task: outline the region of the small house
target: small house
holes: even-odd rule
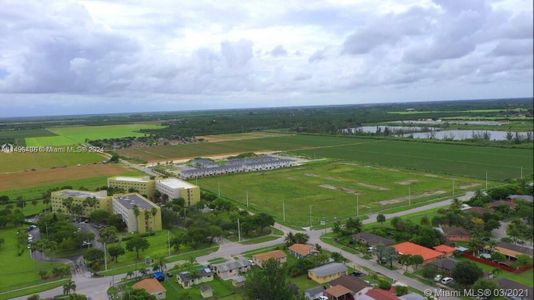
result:
[[[351,291],[351,294],[353,298],[366,294],[366,293],[370,288],[369,284],[366,283],[366,282],[359,278],[349,275],[345,275],[331,281],[329,284],[333,286],[340,285],[346,288]]]
[[[470,241],[471,237],[469,231],[462,227],[454,226],[441,226],[441,231],[442,231],[445,238],[449,243],[458,242],[465,242]]]
[[[433,247],[434,250],[439,252],[443,254],[443,255],[448,257],[451,256],[452,256],[456,249],[447,245],[443,244]]]
[[[156,297],[158,299],[165,299],[166,297],[166,290],[164,286],[157,280],[152,278],[148,279],[145,279],[140,281],[136,283],[132,286],[134,289],[142,289],[144,290],[149,294]]]
[[[364,232],[359,232],[361,233],[354,234],[352,237],[353,241],[362,244],[375,248],[380,245],[387,246],[394,244],[394,240],[386,238],[383,237],[375,234]]]
[[[427,248],[411,242],[403,242],[393,246],[397,252],[401,255],[419,255],[423,257],[424,264],[434,261],[443,256],[442,253],[429,248]]]
[[[251,268],[252,263],[248,260],[243,258],[236,259],[238,260],[212,265],[210,266],[211,270],[220,278],[224,280],[233,278],[240,275],[240,274],[248,272]]]
[[[294,244],[289,247],[288,246],[289,253],[298,258],[304,258],[318,253],[312,245],[304,244],[300,244],[296,243],[298,244]]]
[[[176,277],[177,281],[182,287],[186,289],[199,284],[209,282],[213,280],[213,273],[210,268],[206,267],[202,267],[201,269],[194,272],[190,272],[186,271],[178,273]]]
[[[353,299],[351,293],[351,291],[343,286],[339,285],[335,285],[325,290],[325,296],[330,300],[351,300]]]
[[[287,256],[285,252],[281,250],[274,250],[272,251],[271,251],[259,254],[253,256],[253,260],[256,265],[260,267],[262,267],[264,263],[266,263],[268,260],[273,259],[277,261],[282,264],[286,262],[287,260]]]
[[[314,300],[324,295],[324,291],[325,291],[324,287],[320,286],[318,286],[305,290],[304,295],[307,300]]]
[[[330,263],[325,265],[317,267],[313,269],[308,270],[308,277],[319,284],[323,284],[329,282],[342,276],[347,274],[348,270],[347,266],[342,263]]]

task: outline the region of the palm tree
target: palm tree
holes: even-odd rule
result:
[[[136,218],[136,222],[138,229],[139,227],[139,225],[138,218],[140,214],[140,211],[138,206],[136,205],[134,205],[133,208],[134,214]]]
[[[295,243],[295,237],[293,233],[291,232],[289,232],[286,237],[285,240],[286,244],[289,246]]]
[[[63,294],[65,295],[69,295],[71,291],[74,292],[75,292],[76,288],[76,285],[74,281],[72,280],[68,280],[63,286]]]

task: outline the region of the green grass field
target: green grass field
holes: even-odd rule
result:
[[[106,159],[97,153],[90,152],[70,153],[4,153],[0,152],[0,173],[6,173],[37,169],[47,169],[56,167],[71,166],[79,164],[88,164],[102,161]]]
[[[487,170],[489,180],[501,180],[519,177],[521,167],[523,167],[523,174],[527,175],[533,172],[533,160],[532,149],[523,149],[475,146],[456,144],[367,138],[303,135],[296,135],[235,141],[167,146],[138,149],[120,150],[122,155],[148,161],[191,158],[201,156],[232,154],[255,151],[284,151],[313,158],[332,158],[361,163],[387,167],[411,169],[425,172],[483,179]]]
[[[333,160],[309,163],[302,166],[261,173],[250,173],[206,178],[198,180],[198,184],[203,188],[217,193],[220,185],[221,194],[246,206],[246,192],[249,191],[249,206],[256,211],[263,211],[272,215],[279,221],[294,226],[309,226],[309,211],[310,205],[312,210],[312,222],[315,226],[325,217],[328,223],[336,218],[344,218],[356,215],[356,194],[359,194],[359,214],[363,215],[393,207],[408,206],[410,202],[412,206],[438,199],[450,198],[452,191],[452,178],[409,171],[381,168]],[[476,179],[455,178],[456,195],[461,195],[467,190],[479,188],[482,183]],[[286,222],[283,222],[283,205],[285,201]]]
[[[13,228],[9,229],[0,229],[0,237],[4,238],[5,242],[3,246],[0,249],[0,291],[4,291],[24,286],[45,283],[39,276],[38,273],[41,270],[49,270],[56,266],[60,266],[61,264],[44,263],[35,261],[30,257],[29,250],[24,251],[20,257],[17,254],[16,235],[17,229]]]
[[[59,146],[79,144],[84,143],[88,140],[104,139],[109,138],[134,137],[144,136],[144,133],[139,132],[140,129],[155,129],[162,128],[162,126],[153,124],[128,124],[124,125],[89,126],[54,127],[47,130],[57,135],[55,136],[50,136],[30,137],[26,138],[26,145],[31,146]]]

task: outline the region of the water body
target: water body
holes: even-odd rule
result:
[[[390,123],[397,124],[403,124],[426,125],[444,125],[448,124],[461,125],[496,126],[500,126],[504,125],[509,124],[509,122],[503,121],[481,121],[459,120],[444,120],[438,119],[440,120],[425,119],[427,120],[416,120],[398,121],[394,121]]]
[[[401,135],[405,137],[413,136],[413,138],[422,139],[432,139],[446,140],[444,139],[453,140],[464,140],[476,138],[481,139],[485,136],[486,132],[489,136],[489,140],[498,141],[503,141],[507,140],[507,131],[497,131],[493,130],[489,131],[481,130],[442,130],[444,131],[423,132],[419,132],[408,134]],[[518,132],[521,139],[527,139],[529,136],[527,132]],[[531,140],[534,133],[530,132],[530,138]],[[515,132],[512,132],[512,133],[515,138]]]
[[[374,134],[380,132],[384,132],[387,127],[390,132],[395,133],[412,133],[424,131],[435,130],[435,128],[431,127],[424,127],[402,126],[385,126],[382,125],[378,126],[362,126],[360,127],[343,129],[343,133],[367,133]]]

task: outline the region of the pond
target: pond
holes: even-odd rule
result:
[[[407,137],[411,137],[419,139],[428,139],[451,140],[483,139],[485,139],[496,141],[504,141],[510,139],[508,131],[482,130],[444,130],[442,131],[420,132],[405,134],[401,136]],[[517,132],[518,136],[523,140],[528,139],[532,140],[533,132]],[[512,137],[511,139],[515,138],[515,132],[512,132]]]

